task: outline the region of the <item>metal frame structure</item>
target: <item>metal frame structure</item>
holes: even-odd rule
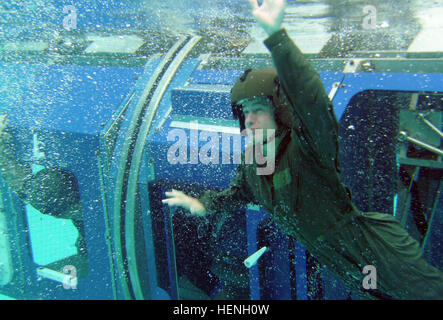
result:
[[[11,282],[0,287],[0,292],[18,298],[38,297],[44,291],[43,297],[50,299],[100,298],[109,299],[180,299],[175,273],[174,241],[171,221],[166,218],[165,227],[168,231],[169,250],[168,254],[171,283],[170,291],[158,287],[156,268],[156,252],[152,244],[153,234],[149,196],[144,188],[153,180],[178,178],[175,171],[168,171],[156,157],[157,153],[167,147],[166,132],[174,118],[187,110],[179,104],[193,95],[207,97],[210,102],[218,101],[221,119],[229,120],[230,112],[228,103],[229,87],[241,71],[249,67],[269,66],[272,62],[268,56],[250,55],[234,58],[219,57],[208,54],[196,54],[192,51],[200,40],[198,36],[178,39],[165,56],[138,57],[121,55],[126,61],[108,56],[68,56],[54,60],[46,67],[22,64],[22,73],[35,75],[36,83],[45,80],[46,70],[57,70],[59,63],[69,63],[72,72],[78,76],[75,81],[85,81],[92,67],[84,66],[89,64],[108,65],[110,75],[127,79],[137,74],[138,79],[129,81],[125,89],[117,90],[125,97],[115,102],[113,106],[93,129],[87,129],[79,122],[73,133],[67,135],[73,140],[68,144],[64,131],[67,127],[65,120],[46,125],[43,132],[53,132],[56,138],[43,134],[42,138],[48,147],[47,154],[63,154],[41,161],[45,165],[56,165],[70,168],[79,178],[82,193],[87,199],[83,206],[86,222],[88,247],[98,249],[91,257],[91,277],[80,280],[78,292],[61,289],[60,283],[41,281],[35,274],[36,266],[30,257],[31,245],[25,234],[18,230],[27,229],[23,218],[23,207],[16,197],[3,189],[4,210],[14,213],[15,220],[9,220],[7,228],[10,234],[18,234],[11,243],[11,252],[20,259],[14,260],[14,277]],[[310,55],[311,62],[320,73],[335,107],[336,115],[340,120],[355,95],[367,91],[391,91],[421,94],[441,94],[443,90],[443,59],[441,54],[388,52],[382,53],[360,52],[355,59],[320,59]],[[436,160],[407,159],[404,148],[398,153],[399,163],[431,167],[441,169],[441,146],[421,141],[405,128],[402,141],[417,144],[437,154]],[[307,299],[309,294],[306,290],[306,258],[303,247],[292,247],[297,277],[296,294],[289,288],[278,297]],[[139,200],[137,194],[142,198],[142,218],[144,233],[144,253],[148,258],[146,269],[141,270],[136,232]],[[258,269],[250,269],[251,298],[276,297],[270,288],[263,292],[263,280]],[[248,253],[257,250],[257,230],[260,220],[248,219]],[[214,182],[209,182],[194,169],[179,178],[181,183],[200,183],[212,188]],[[20,119],[20,108],[11,118],[17,130],[30,130],[33,126],[31,119]],[[420,122],[441,137],[442,133],[437,123],[430,121],[426,113],[418,112]],[[437,193],[430,222],[434,226],[437,218],[441,218],[441,195]],[[219,182],[219,187],[226,186],[234,165],[211,173],[219,175],[221,171],[225,175]],[[187,119],[208,117],[208,111],[201,106]],[[5,65],[10,67],[23,57],[16,55],[2,58]],[[83,161],[77,162],[69,154],[72,150],[80,147],[81,151],[75,154]],[[247,208],[246,213],[249,217],[258,215],[256,208]],[[78,119],[74,112],[61,114],[68,118]],[[93,174],[83,172],[85,163],[92,168]],[[23,87],[23,96],[36,89]],[[29,140],[23,138],[21,147],[26,150]],[[51,120],[42,112],[36,116],[44,120]],[[45,62],[45,57],[32,56],[36,61]],[[24,281],[31,282],[30,288],[24,288]],[[106,81],[101,77],[98,84],[105,85]],[[79,111],[87,116],[88,112],[85,108]],[[29,107],[26,100],[22,108]],[[73,98],[79,97],[72,91]],[[3,110],[10,108],[4,104]],[[87,187],[92,180],[93,186]]]

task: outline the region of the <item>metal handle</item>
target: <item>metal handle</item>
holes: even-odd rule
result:
[[[438,149],[438,148],[433,146],[414,138],[410,137],[407,132],[403,131],[401,131],[400,134],[400,140],[403,141],[408,141],[415,144],[420,146],[424,148],[441,156],[443,156],[443,150]]]

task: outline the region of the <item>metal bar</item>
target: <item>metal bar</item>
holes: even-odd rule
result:
[[[194,36],[184,45],[180,51],[174,58],[160,80],[154,91],[142,120],[140,130],[137,136],[130,168],[129,172],[127,193],[126,194],[126,203],[125,222],[126,230],[125,234],[126,238],[126,248],[128,259],[128,267],[132,286],[136,299],[144,299],[138,274],[135,245],[135,212],[136,202],[137,184],[142,158],[147,136],[151,128],[154,117],[166,90],[186,57],[195,45],[201,38],[200,36]]]
[[[0,287],[5,285],[11,282],[13,278],[14,274],[14,270],[12,260],[10,248],[10,241],[8,233],[7,220],[8,216],[3,210],[3,208],[0,208]]]
[[[172,222],[172,216],[170,208],[166,208],[163,212],[164,229],[166,238],[166,244],[165,242],[166,247],[167,255],[166,253],[169,269],[170,269],[168,273],[170,283],[171,293],[171,299],[175,300],[179,300],[180,298],[178,284],[178,280],[176,258],[175,247],[174,232]]]
[[[216,125],[211,125],[198,123],[198,129],[204,131],[222,133],[231,134],[235,134],[240,135],[240,129],[237,127],[220,126]],[[190,131],[192,128],[192,123],[180,121],[173,121],[170,123],[170,127],[173,128],[189,129]]]
[[[439,181],[436,194],[434,199],[432,211],[430,216],[428,226],[427,231],[423,240],[422,244],[422,248],[423,250],[425,246],[431,229],[432,225],[437,206],[437,203],[439,199],[441,190],[441,185],[442,187],[441,181]]]
[[[411,96],[411,98],[409,106],[409,110],[416,110],[417,105],[419,96],[419,94],[415,93],[414,92]]]
[[[158,80],[165,71],[166,67],[170,64],[177,51],[181,48],[186,39],[181,37],[168,52],[160,64],[156,69],[143,90],[139,98],[130,124],[124,140],[118,167],[118,170],[115,184],[113,202],[113,238],[118,278],[122,280],[120,282],[125,299],[131,299],[132,295],[129,286],[129,276],[124,265],[121,236],[122,228],[121,221],[123,206],[122,196],[123,196],[125,182],[127,177],[127,167],[130,157],[130,150],[140,125],[138,121],[143,110],[147,99],[157,84]]]
[[[111,277],[113,297],[115,301],[118,299],[117,294],[115,282],[115,265],[112,256],[111,228],[108,209],[107,200],[105,192],[105,187],[103,169],[103,163],[99,154],[97,157],[97,162],[99,174],[100,186],[101,195],[102,199],[103,209],[105,224],[105,239],[107,246],[109,254],[109,263],[111,271]],[[105,152],[105,157],[107,156]]]
[[[420,167],[416,167],[411,177],[411,181],[408,188],[407,193],[407,195],[405,201],[400,205],[402,206],[400,210],[399,209],[400,215],[396,215],[400,221],[401,224],[404,228],[406,225],[408,215],[407,210],[408,212],[411,198],[411,192],[413,184],[417,181],[420,170]]]
[[[440,135],[441,138],[443,138],[443,132],[438,129],[433,123],[426,119],[424,115],[421,113],[418,114],[419,119],[420,119],[428,126],[439,135]]]
[[[411,158],[405,157],[399,157],[399,163],[408,165],[424,167],[440,169],[443,169],[443,162],[441,161],[428,160]]]
[[[50,269],[43,267],[39,267],[36,271],[38,276],[52,280],[57,282],[62,283],[65,288],[69,288],[76,289],[78,281],[77,277],[69,274],[60,272]]]
[[[408,136],[408,135],[405,131],[401,131],[400,134],[401,138],[406,140],[410,142],[420,146],[430,151],[440,155],[441,156],[443,156],[443,150],[441,150],[433,146],[414,138]]]
[[[330,91],[328,96],[331,102],[333,100],[338,90],[341,86],[341,83],[339,82],[335,82],[332,86],[331,91]]]

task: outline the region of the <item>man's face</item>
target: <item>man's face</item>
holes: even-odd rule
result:
[[[277,129],[277,125],[274,118],[274,113],[272,103],[268,98],[261,97],[261,98],[250,99],[241,101],[242,109],[245,119],[245,126],[247,135],[254,139],[254,143],[259,143],[264,141],[264,137],[269,132],[268,137],[274,133]],[[262,130],[256,130],[258,129],[264,129]],[[273,130],[266,130],[271,129]]]

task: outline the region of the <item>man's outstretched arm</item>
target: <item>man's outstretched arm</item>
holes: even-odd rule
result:
[[[304,56],[282,27],[283,16],[285,5],[285,0],[264,0],[262,5],[258,7],[257,0],[249,0],[253,9],[253,14],[257,20],[258,24],[262,26],[269,36],[264,43],[270,51],[282,86],[293,110],[294,118],[300,121],[303,139],[302,143],[309,154],[326,166],[335,168],[338,149],[337,141],[338,131],[338,125],[327,93],[318,73]]]
[[[249,189],[244,177],[244,168],[240,165],[237,169],[237,174],[235,179],[231,181],[230,187],[221,191],[208,190],[199,198],[194,198],[178,190],[174,190],[165,193],[167,198],[162,200],[162,202],[172,207],[176,206],[181,207],[189,211],[193,215],[203,216],[209,213],[224,213],[233,211],[241,208],[254,201],[253,196]]]

